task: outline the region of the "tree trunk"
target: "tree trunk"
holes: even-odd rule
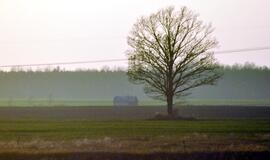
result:
[[[167,108],[168,114],[169,116],[173,116],[173,99],[174,95],[173,90],[173,66],[174,62],[173,59],[173,55],[171,51],[171,49],[168,50],[170,50],[169,55],[170,55],[169,58],[169,65],[168,63],[169,69],[168,67],[167,82],[168,86],[167,91]],[[170,42],[169,40],[168,43]],[[170,41],[170,38],[169,39]]]
[[[167,77],[168,81],[167,96],[167,111],[169,116],[172,116],[173,114],[173,94],[174,96],[173,91],[173,84],[172,73],[172,69],[170,69],[169,72],[168,79]]]
[[[168,115],[172,116],[173,114],[173,98],[172,94],[169,94],[167,97],[167,109]]]

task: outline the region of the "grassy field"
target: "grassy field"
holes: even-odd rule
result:
[[[121,137],[144,136],[175,136],[194,133],[217,134],[245,134],[266,133],[270,133],[270,120],[214,120],[178,121],[129,121],[67,121],[53,120],[49,121],[39,120],[40,121],[32,120],[17,120],[10,121],[0,120],[0,131],[1,135],[0,140],[13,140],[19,137],[27,139],[37,138],[46,139],[55,139],[59,140],[83,138],[112,137]]]
[[[249,160],[258,159],[270,159],[270,128],[269,107],[227,106],[183,106],[179,107],[180,115],[187,116],[195,116],[197,120],[160,121],[154,120],[145,120],[153,117],[156,112],[163,112],[167,109],[163,106],[120,107],[98,106],[84,107],[74,106],[63,107],[62,105],[55,107],[21,107],[0,107],[0,160],[55,160],[59,159],[64,160],[117,160],[121,159],[142,160],[160,160],[165,159],[176,160],[180,159],[191,160],[203,160],[214,159],[225,160],[245,159]],[[210,118],[219,120],[205,120]]]
[[[49,101],[48,99],[35,99],[31,100],[23,99],[0,99],[0,107],[3,106],[13,106],[17,107],[30,106],[113,106],[113,101],[111,100],[79,100],[81,99],[75,100],[53,100]],[[176,105],[214,105],[236,105],[255,106],[270,106],[270,99],[226,99],[186,99],[179,102],[176,101]],[[166,105],[166,103],[161,101],[151,100],[143,100],[138,102],[140,106],[145,106]]]
[[[20,159],[17,157],[31,159],[45,159],[49,157],[59,156],[59,159],[119,159],[119,156],[128,156],[122,159],[160,159],[177,159],[182,156],[177,154],[192,154],[192,157],[197,154],[209,154],[215,156],[229,152],[236,153],[241,155],[256,154],[262,155],[263,152],[269,157],[270,145],[270,120],[210,120],[178,121],[156,121],[152,120],[144,121],[92,121],[80,120],[76,121],[66,120],[0,120],[0,159]],[[159,158],[163,155],[166,158]],[[157,158],[148,158],[152,156]]]
[[[207,100],[199,99],[190,99],[185,101],[184,104],[191,105],[210,105],[214,106],[223,105],[229,105],[252,106],[269,106],[270,104],[270,99],[226,99],[228,100],[222,99],[205,99]]]

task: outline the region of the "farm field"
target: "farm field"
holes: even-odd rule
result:
[[[104,159],[111,160],[126,159],[147,160],[152,159],[156,160],[165,159],[175,160],[181,158],[188,160],[193,160],[224,159],[229,160],[246,158],[247,159],[264,159],[270,157],[270,106],[215,106],[211,105],[207,106],[180,106],[176,107],[179,111],[179,115],[185,117],[192,117],[196,120],[176,120],[172,121],[150,120],[158,113],[166,113],[166,106],[150,106],[124,107],[102,106],[41,106],[35,107],[31,106],[9,107],[0,107],[0,159],[19,160],[26,159],[30,160],[59,159],[82,160],[94,159],[95,160]]]
[[[153,159],[178,159],[182,157],[188,160],[215,159],[226,159],[226,160],[243,158],[250,159],[262,159],[270,157],[270,107],[266,106],[188,106],[178,107],[180,116],[191,116],[196,118],[196,120],[177,120],[173,121],[145,120],[153,118],[155,112],[166,112],[166,107],[162,106],[117,107],[105,106],[58,107],[41,107],[0,107],[0,159],[18,160],[21,159],[70,159],[74,160],[103,159],[113,160],[124,159],[140,159],[144,160]]]
[[[270,120],[205,120],[183,121],[156,121],[152,120],[122,121],[103,121],[73,120],[0,120],[0,159],[64,159],[155,159],[178,159],[183,156],[187,159],[195,159],[220,158],[233,159],[245,156],[250,159],[262,158],[266,158],[270,156]]]
[[[124,107],[102,106],[68,106],[46,107],[38,106],[40,107],[0,107],[0,119],[8,120],[27,119],[39,119],[44,120],[48,119],[65,120],[127,120],[142,120],[151,119],[158,113],[166,113],[166,106],[136,106]],[[203,119],[270,119],[270,106],[215,106],[209,105],[211,106],[180,106],[176,107],[178,110],[180,116],[188,118]]]
[[[6,106],[13,107],[26,107],[33,106],[37,107],[44,106],[48,107],[48,106],[52,107],[59,106],[113,106],[113,101],[108,99],[109,100],[85,100],[81,99],[75,100],[59,100],[37,99],[31,99],[33,100],[25,99],[0,99],[0,107],[8,107]],[[245,106],[266,106],[266,105],[270,106],[270,99],[185,99],[175,104],[180,106],[185,105],[197,105],[195,106],[202,105],[210,105],[214,106],[219,105],[226,105],[230,106],[234,105]],[[153,106],[158,105],[158,106],[167,104],[165,102],[154,100],[139,100],[139,106]]]

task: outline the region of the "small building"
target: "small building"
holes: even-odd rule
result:
[[[115,96],[113,100],[114,106],[137,106],[138,104],[138,100],[136,96]]]

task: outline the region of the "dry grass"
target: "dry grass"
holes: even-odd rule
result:
[[[179,136],[165,136],[149,137],[145,136],[120,138],[116,138],[106,137],[95,139],[91,139],[87,138],[57,141],[38,139],[39,138],[26,141],[5,141],[0,142],[0,152],[29,152],[34,153],[53,152],[111,152],[116,153],[120,152],[133,153],[149,153],[158,152],[179,153],[202,152],[247,152],[270,151],[270,134],[257,134],[251,137],[240,137],[236,135],[222,135],[216,136],[208,134],[192,133],[194,134]]]
[[[233,160],[234,159],[262,159],[270,156],[270,131],[269,120],[218,120],[174,121],[60,121],[52,120],[42,121],[26,120],[10,121],[0,121],[0,159],[9,160],[32,160],[36,159],[41,160],[54,160],[58,159],[65,160],[90,160],[92,159],[97,160],[102,159],[111,160],[126,159],[147,160],[151,159],[158,160],[164,159],[177,160],[181,158],[186,160],[219,159]]]
[[[164,159],[177,160],[182,158],[186,160],[206,160],[210,159],[227,160],[244,159],[249,160],[262,159],[266,159],[270,158],[270,134],[260,134],[253,137],[240,138],[234,135],[212,136],[214,135],[194,133],[189,135],[173,137],[157,136],[159,137],[140,137],[118,138],[105,137],[97,139],[90,139],[86,138],[61,141],[51,141],[39,139],[33,139],[29,141],[12,141],[0,142],[0,159],[11,160],[80,160],[117,160],[122,159],[135,160],[160,160]]]

